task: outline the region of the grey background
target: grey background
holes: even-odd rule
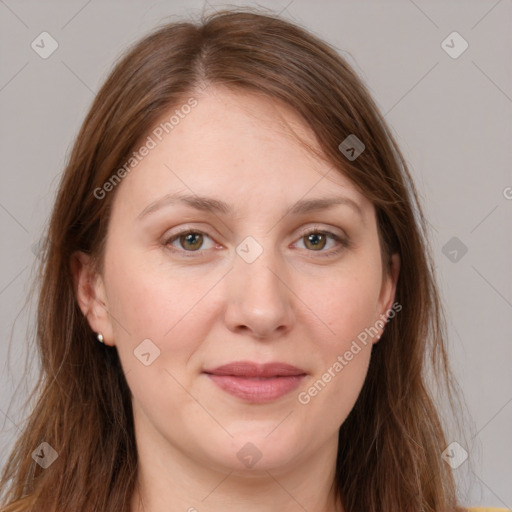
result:
[[[285,0],[273,2],[234,2],[229,5],[263,5],[302,25],[334,45],[364,79],[397,138],[416,181],[431,228],[432,246],[449,327],[449,350],[455,374],[463,390],[472,419],[473,430],[466,443],[453,437],[469,452],[469,460],[454,470],[463,504],[512,507],[512,371],[512,281],[511,277],[512,155],[512,5],[511,1],[433,2],[410,0],[379,2]],[[0,302],[1,320],[0,467],[19,431],[20,403],[32,382],[22,374],[26,370],[33,375],[34,365],[25,367],[27,330],[33,320],[30,311],[22,309],[33,275],[37,243],[50,213],[58,179],[88,107],[120,51],[153,28],[163,18],[173,19],[194,16],[206,5],[201,1],[75,1],[61,2],[0,0],[0,219],[1,239]],[[48,31],[60,46],[48,59],[42,59],[30,46],[42,31]],[[440,45],[452,31],[458,31],[470,46],[456,59],[451,58]],[[206,6],[207,11],[228,5],[211,0]],[[450,253],[454,246],[457,251],[457,262]],[[468,252],[460,257],[463,243]]]

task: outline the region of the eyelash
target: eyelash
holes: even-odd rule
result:
[[[336,256],[343,250],[349,248],[351,244],[348,239],[342,237],[332,232],[324,230],[312,229],[301,234],[299,240],[312,234],[321,234],[327,236],[340,244],[338,248],[327,252],[323,251],[318,251],[308,250],[308,252],[318,252],[320,257],[327,258]],[[173,253],[181,253],[185,257],[203,257],[205,250],[189,251],[182,249],[176,249],[171,244],[182,236],[190,234],[199,234],[211,238],[206,232],[196,229],[188,229],[177,233],[168,238],[164,241],[164,245],[170,249]]]

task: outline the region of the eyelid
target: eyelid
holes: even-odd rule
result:
[[[324,227],[321,225],[315,224],[315,225],[301,229],[299,233],[301,237],[311,233],[315,233],[317,232],[329,234],[336,236],[340,238],[346,237],[346,234],[342,230],[338,228],[328,227]]]

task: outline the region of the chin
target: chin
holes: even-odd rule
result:
[[[213,463],[244,475],[256,475],[261,473],[268,477],[267,471],[276,471],[295,465],[297,457],[304,451],[299,448],[304,445],[299,442],[284,430],[278,435],[276,430],[267,437],[263,436],[261,429],[255,429],[253,436],[247,432],[242,435],[236,435],[222,446],[213,443],[216,448],[215,453],[210,453]],[[277,427],[274,422],[273,428]],[[269,428],[268,432],[273,431]]]

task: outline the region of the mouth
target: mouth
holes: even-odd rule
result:
[[[220,389],[249,403],[264,403],[274,401],[286,395],[298,387],[300,383],[307,374],[304,370],[288,364],[279,362],[263,364],[242,361],[226,364],[210,370],[203,371]]]

